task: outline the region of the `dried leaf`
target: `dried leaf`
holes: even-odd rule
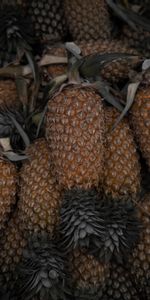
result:
[[[19,98],[19,99],[23,105],[24,106],[26,106],[28,102],[28,96],[27,83],[26,79],[20,76],[16,78],[16,85]]]
[[[16,153],[12,151],[8,151],[7,152],[3,152],[1,153],[11,161],[14,162],[25,160],[28,159],[28,156],[22,154],[22,155]]]
[[[79,47],[73,42],[69,42],[65,43],[65,48],[70,52],[78,59],[79,59],[83,56],[79,55],[81,54],[81,51]]]

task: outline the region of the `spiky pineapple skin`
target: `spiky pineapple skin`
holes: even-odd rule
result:
[[[10,213],[11,213],[16,202],[17,186],[18,180],[18,176],[16,166],[12,163],[3,159],[4,158],[0,157],[0,183],[1,181],[0,188],[0,232],[4,229],[6,224],[5,224],[9,217]]]
[[[23,165],[20,172],[20,201],[18,202],[19,216],[20,222],[22,222],[22,225],[27,233],[40,232],[43,230],[48,232],[52,235],[59,221],[59,210],[61,201],[61,197],[60,190],[56,182],[55,178],[52,177],[51,173],[51,169],[50,152],[47,143],[44,138],[42,138],[35,141],[26,151],[26,152],[29,157],[29,161],[26,161]]]
[[[81,188],[88,188],[97,187],[102,179],[103,171],[104,141],[104,121],[103,108],[100,96],[95,93],[92,89],[86,88],[76,88],[72,87],[63,90],[51,100],[49,101],[46,119],[46,138],[48,142],[51,156],[51,160],[53,163],[53,174],[57,179],[60,185],[65,188],[72,188],[75,186]]]
[[[135,48],[144,55],[148,57],[149,57],[149,44],[150,32],[148,31],[147,31],[141,27],[138,26],[138,28],[136,31],[131,29],[128,25],[124,25],[123,28],[122,38],[123,42],[128,43],[129,46]]]
[[[78,297],[82,299],[82,296],[88,295],[95,296],[99,297],[102,295],[102,291],[104,288],[108,278],[109,278],[109,265],[98,262],[92,255],[87,254],[84,250],[85,249],[81,250],[78,249],[73,252],[72,253],[69,258],[69,263],[70,273],[72,274],[72,278],[71,278],[74,289],[74,294],[76,298],[74,299],[78,299]]]
[[[103,290],[102,300],[106,300],[110,299],[117,300],[127,300],[125,299],[132,300],[139,300],[138,292],[137,291],[130,277],[130,274],[123,265],[118,265],[113,263],[110,267],[110,275],[106,283],[106,286],[104,292]]]
[[[27,13],[31,18],[35,34],[38,39],[42,42],[51,41],[55,42],[63,40],[66,35],[67,30],[66,25],[66,21],[65,21],[63,5],[61,0],[57,1],[53,0],[43,0],[45,1],[37,0],[31,0],[33,1],[28,1]]]
[[[147,88],[142,88],[137,92],[131,111],[130,117],[134,132],[136,138],[143,156],[146,160],[147,163],[150,169],[150,138],[149,140],[150,132],[150,91],[149,87],[145,87]]]
[[[16,279],[16,275],[15,270],[17,266],[21,260],[23,250],[25,247],[27,243],[25,238],[24,238],[22,225],[19,220],[17,211],[16,210],[9,221],[5,230],[5,233],[1,239],[0,244],[0,271],[1,269],[0,276],[0,284],[8,293],[8,291],[12,292]]]
[[[105,39],[110,38],[111,34],[111,30],[112,26],[110,18],[107,7],[107,5],[104,0],[98,1],[82,0],[72,0],[74,1],[65,0],[64,3],[65,14],[70,32],[74,40],[85,40],[87,41],[91,39],[96,40],[100,38]]]
[[[140,189],[140,168],[139,159],[134,141],[131,130],[130,131],[128,120],[124,118],[116,127],[113,131],[112,128],[119,115],[115,108],[105,107],[106,138],[105,164],[104,173],[104,181],[103,186],[105,195],[110,196],[113,198],[120,198],[130,196],[133,198],[139,193]]]
[[[130,271],[137,286],[138,290],[147,296],[148,300],[150,296],[150,193],[147,193],[142,199],[140,203],[139,202],[138,211],[139,219],[142,225],[140,237],[139,241],[132,254],[129,261]]]

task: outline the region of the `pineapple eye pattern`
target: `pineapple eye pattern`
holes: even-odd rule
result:
[[[150,71],[149,66],[150,50],[150,14],[149,1],[129,0],[124,1],[112,0],[0,0],[0,7],[0,299],[17,300],[150,300]]]

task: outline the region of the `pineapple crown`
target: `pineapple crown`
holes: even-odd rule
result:
[[[75,248],[80,247],[87,249],[92,245],[94,249],[96,247],[100,247],[100,242],[99,242],[101,234],[104,230],[103,225],[100,226],[99,214],[97,209],[98,193],[95,189],[86,190],[78,188],[74,188],[69,190],[64,193],[64,197],[63,202],[60,213],[60,231],[62,238],[62,246],[67,250],[65,251],[70,251]]]
[[[42,299],[50,299],[54,300],[59,299],[64,299],[66,274],[65,271],[65,259],[63,254],[59,249],[56,241],[50,239],[48,235],[44,232],[35,234],[29,238],[29,242],[27,247],[24,251],[22,261],[17,270],[19,278],[16,283],[17,290],[17,296],[19,296],[19,299],[32,299],[36,294]]]
[[[104,234],[101,237],[101,246],[97,252],[97,248],[92,254],[99,258],[107,262],[111,260],[115,260],[121,262],[126,259],[128,254],[130,254],[133,248],[138,240],[140,232],[141,226],[140,222],[138,218],[138,213],[132,202],[130,200],[126,199],[119,200],[115,199],[104,199],[99,206],[99,216],[101,220],[104,220],[105,224]]]

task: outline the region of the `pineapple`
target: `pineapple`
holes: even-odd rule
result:
[[[26,148],[26,153],[30,160],[25,161],[20,171],[20,200],[18,203],[19,215],[20,221],[25,231],[33,233],[44,231],[47,231],[52,237],[54,231],[56,228],[59,221],[59,211],[61,200],[60,188],[58,186],[55,179],[51,176],[51,168],[50,153],[46,142],[43,138],[36,140],[27,150]]]
[[[79,40],[77,41],[83,40],[88,41],[92,39],[93,40],[97,40],[100,38],[104,39],[108,39],[111,37],[112,23],[110,19],[110,15],[109,14],[107,5],[104,0],[94,1],[96,0],[75,0],[71,1],[67,0],[64,0],[64,7],[66,18],[70,33],[74,41],[75,40]]]
[[[8,161],[4,160],[4,159],[1,155],[0,160],[0,183],[1,181],[0,188],[0,233],[2,233],[6,225],[6,221],[8,221],[8,219],[16,202],[17,186],[18,179],[17,170],[16,166],[12,163]]]
[[[149,139],[150,131],[150,91],[149,86],[143,86],[138,90],[133,104],[130,111],[130,117],[133,128],[135,135],[136,138],[143,156],[146,160],[147,163],[150,169],[150,137]]]
[[[83,297],[83,299],[88,299],[86,298],[92,299],[96,296],[96,299],[101,299],[106,283],[109,277],[109,265],[107,264],[101,263],[99,262],[92,256],[88,254],[83,250],[85,249],[81,250],[78,249],[73,251],[70,255],[69,260],[69,264],[70,274],[72,275],[71,279],[72,285],[74,289],[74,295],[75,299],[79,299]]]
[[[138,300],[140,299],[138,295],[138,293],[130,277],[131,277],[128,271],[129,270],[126,270],[124,266],[115,264],[111,264],[110,271],[110,275],[106,283],[105,290],[104,288],[103,294],[101,299],[104,300],[109,300],[107,299],[114,300]]]
[[[29,158],[23,165],[20,172],[20,199],[18,202],[18,217],[19,221],[22,225],[24,235],[29,241],[26,251],[24,253],[21,263],[18,268],[19,270],[19,279],[18,284],[16,281],[16,290],[18,290],[18,297],[25,299],[31,295],[35,295],[37,294],[45,299],[50,298],[54,294],[63,294],[65,273],[64,270],[64,256],[63,251],[58,248],[57,241],[57,228],[59,221],[59,214],[61,199],[60,189],[56,181],[52,176],[51,169],[50,152],[46,141],[42,138],[35,141],[26,151]]]
[[[99,240],[100,248],[94,250],[94,254],[101,259],[105,259],[105,261],[116,259],[120,262],[128,255],[137,241],[139,234],[139,224],[136,209],[133,201],[138,199],[138,195],[140,191],[140,171],[139,158],[136,151],[136,147],[127,120],[125,119],[120,122],[114,130],[111,130],[119,114],[115,108],[105,106],[106,139],[105,164],[103,176],[103,185],[104,199],[100,202],[99,209],[99,215],[101,220],[105,220],[101,223],[101,227],[104,226],[103,233],[104,233]]]
[[[140,168],[139,157],[136,150],[136,146],[133,138],[132,133],[129,127],[128,120],[124,118],[113,131],[112,128],[119,115],[115,108],[105,107],[105,118],[107,130],[106,148],[107,150],[105,153],[105,160],[104,179],[103,186],[105,195],[115,198],[120,199],[125,197],[129,197],[134,198],[139,194],[140,190]]]
[[[0,285],[7,291],[12,292],[14,287],[15,282],[17,277],[15,271],[16,267],[21,260],[22,254],[27,242],[24,236],[22,228],[22,225],[19,220],[17,210],[16,210],[9,221],[5,230],[5,233],[1,239],[0,244],[0,271],[1,269],[0,276]]]
[[[98,196],[96,188],[98,188],[103,179],[104,149],[104,116],[101,98],[95,91],[90,88],[80,86],[76,87],[71,86],[63,90],[54,96],[52,100],[50,99],[48,103],[48,109],[46,117],[46,137],[49,146],[51,159],[53,165],[52,172],[59,184],[65,192],[63,197],[63,201],[61,211],[61,219],[60,226],[64,240],[65,245],[69,250],[73,247],[77,247],[81,240],[82,246],[88,247],[90,237],[96,242],[100,233],[98,226],[99,222],[96,211],[96,204],[98,201]],[[71,240],[71,245],[65,243]]]
[[[138,289],[141,292],[142,296],[147,296],[146,300],[150,298],[150,193],[148,193],[142,198],[140,203],[139,204],[138,208],[139,218],[141,222],[142,226],[139,243],[137,245],[132,253],[130,257],[129,265],[131,273],[132,274]]]
[[[99,182],[102,181],[103,174],[104,140],[104,115],[101,97],[93,90],[89,88],[82,88],[70,87],[62,91],[51,100],[49,100],[48,106],[48,110],[46,118],[46,138],[48,142],[50,150],[51,160],[53,163],[53,173],[56,177],[59,183],[63,188],[70,189],[74,187],[85,188],[85,189],[99,186]]]
[[[31,17],[32,22],[35,34],[36,37],[42,42],[48,42],[46,41],[55,42],[60,41],[64,39],[66,35],[67,31],[65,17],[64,18],[64,13],[63,4],[61,0],[32,0],[28,2],[27,15]]]
[[[150,31],[145,30],[142,26],[138,26],[136,30],[131,29],[129,25],[124,25],[122,31],[122,42],[128,43],[129,46],[135,48],[145,56],[147,56],[149,59],[149,47]]]

